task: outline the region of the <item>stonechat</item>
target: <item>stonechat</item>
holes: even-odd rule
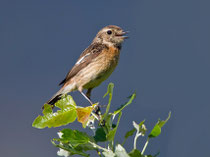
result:
[[[101,29],[97,34],[90,46],[85,49],[82,53],[77,61],[71,70],[69,71],[64,80],[61,81],[59,85],[62,85],[61,89],[46,103],[54,106],[55,102],[59,100],[61,96],[70,92],[77,90],[92,104],[90,98],[92,89],[98,86],[105,80],[109,77],[116,67],[118,63],[120,52],[124,39],[129,38],[124,34],[128,33],[124,31],[119,27],[114,25],[110,25]],[[86,94],[83,93],[83,89],[88,89]]]

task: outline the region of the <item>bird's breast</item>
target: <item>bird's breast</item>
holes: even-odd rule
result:
[[[107,71],[108,69],[108,71],[116,67],[118,63],[119,57],[120,52],[119,49],[118,49],[114,47],[109,47],[109,48],[104,50],[101,54],[101,55],[98,56],[98,62],[97,59],[96,57],[96,63],[97,61],[99,66],[101,66],[101,71],[105,71],[103,70]]]
[[[99,85],[110,76],[116,67],[118,63],[119,57],[120,52],[119,49],[110,47],[102,51],[100,55],[95,58],[93,62],[89,64],[86,70],[87,70],[85,73],[86,78],[89,78],[89,80],[87,84],[86,83],[85,88],[93,88]]]

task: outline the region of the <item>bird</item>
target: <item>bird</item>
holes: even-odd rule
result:
[[[123,41],[129,37],[125,35],[129,32],[123,30],[123,29],[118,26],[114,25],[108,25],[100,30],[95,37],[92,42],[81,54],[73,67],[67,74],[65,78],[58,84],[62,86],[59,91],[48,101],[46,103],[54,107],[56,102],[64,95],[77,90],[88,100],[91,105],[93,104],[91,100],[91,93],[92,89],[98,86],[110,76],[116,67],[118,63],[120,55],[120,49],[121,51]],[[86,94],[82,93],[85,88],[87,90]]]

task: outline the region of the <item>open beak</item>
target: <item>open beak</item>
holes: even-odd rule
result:
[[[124,36],[130,31],[124,31],[118,34],[115,35],[121,37],[124,39],[130,38],[128,36]]]

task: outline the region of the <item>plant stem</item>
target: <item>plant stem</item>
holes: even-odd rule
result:
[[[100,127],[104,128],[103,129],[106,135],[109,133],[107,132],[109,132],[107,127],[105,123],[105,125]]]
[[[123,146],[125,144],[126,140],[125,138],[121,145]]]
[[[110,150],[114,151],[114,141],[110,141],[108,145],[108,149],[112,149]]]
[[[134,140],[134,149],[136,149],[136,144],[138,137],[142,135],[142,133],[139,133],[137,130]]]
[[[98,145],[94,143],[89,141],[90,145],[91,144],[96,148],[100,149],[104,151],[109,151],[109,150]]]
[[[149,141],[149,138],[148,138],[142,150],[142,155],[143,155],[145,151]]]

